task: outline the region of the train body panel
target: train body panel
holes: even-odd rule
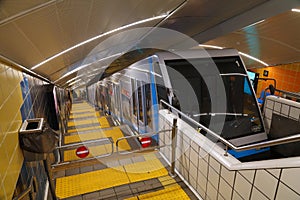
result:
[[[110,113],[122,123],[128,124],[133,128],[140,133],[158,131],[158,121],[159,101],[162,99],[172,104],[175,97],[180,103],[179,107],[182,112],[229,140],[236,145],[241,145],[261,141],[267,139],[261,114],[243,62],[236,50],[228,49],[224,50],[195,50],[172,52],[159,52],[154,55],[139,61],[126,68],[99,82],[96,87],[97,93],[96,97],[104,100],[101,105],[103,110]],[[107,90],[107,92],[98,92]],[[95,102],[99,102],[98,98]]]

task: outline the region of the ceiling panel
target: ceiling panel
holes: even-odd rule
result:
[[[230,0],[225,1],[221,0],[154,0],[148,1],[130,0],[23,0],[1,0],[0,5],[0,54],[5,57],[26,67],[30,68],[50,57],[79,43],[103,33],[143,19],[163,14],[180,7],[180,9],[167,18],[146,23],[131,28],[146,26],[158,26],[178,31],[193,37],[198,42],[236,48],[271,63],[284,63],[298,60],[299,50],[299,14],[289,12],[285,15],[278,14],[300,3],[299,0],[284,1],[280,0],[254,0],[250,1]],[[54,81],[84,63],[84,60],[94,47],[111,35],[109,35],[88,43],[54,59],[33,70]],[[120,51],[123,45],[129,44],[130,38],[123,38],[107,44],[100,49],[99,57],[112,55]],[[249,29],[240,29],[262,18],[268,18],[266,21]],[[70,75],[60,82],[62,83],[70,79],[75,75]],[[123,58],[122,62],[127,59],[131,56]],[[274,18],[269,18],[274,15],[278,15]],[[254,66],[255,62],[248,65]]]
[[[289,11],[286,12],[281,14],[267,19],[264,21],[255,25],[246,27],[237,31],[231,33],[208,42],[206,44],[231,48],[235,48],[241,51],[257,58],[265,62],[270,65],[285,64],[295,62],[300,62],[300,28],[300,13]],[[258,67],[262,66],[262,64],[248,60],[246,64],[248,68]]]
[[[26,13],[26,11],[31,10],[44,4],[48,2],[50,3],[55,1],[43,0],[22,0],[21,2],[18,0],[1,0],[0,3],[0,21],[2,21],[8,18],[10,18],[21,13]]]

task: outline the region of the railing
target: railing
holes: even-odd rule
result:
[[[153,146],[147,147],[145,148],[141,147],[138,149],[130,151],[119,151],[119,142],[123,140],[126,140],[134,138],[146,138],[154,136],[164,132],[168,132],[173,130],[171,129],[165,129],[167,130],[162,130],[157,132],[141,134],[129,136],[122,137],[117,139],[116,142],[116,149],[117,153],[122,154],[127,154],[139,152],[144,151],[152,150],[161,148],[167,146],[166,144],[158,146]]]
[[[287,95],[285,96],[294,97],[300,99],[300,94],[299,93],[295,93],[287,91],[281,90],[275,88],[275,92],[276,91],[280,93]]]
[[[277,145],[289,143],[296,142],[300,141],[300,134],[296,134],[294,135],[276,139],[267,141],[260,142],[253,144],[240,146],[236,146],[227,140],[198,122],[188,116],[163,100],[160,100],[161,108],[163,104],[167,106],[173,110],[177,112],[186,119],[199,127],[215,138],[217,139],[226,146],[225,154],[223,155],[227,156],[228,154],[228,148],[230,148],[236,151],[241,151],[255,149],[260,149],[266,147],[276,146]]]
[[[82,162],[96,159],[106,157],[113,155],[114,151],[114,146],[112,138],[108,137],[109,138],[103,138],[95,140],[91,140],[75,143],[61,146],[56,149],[57,150],[59,154],[59,158],[57,162],[56,163],[51,165],[53,167],[70,164]],[[92,144],[104,145],[108,144],[111,145],[111,152],[109,152],[105,154],[100,155],[86,158],[81,158],[83,159],[69,161],[63,162],[60,161],[60,150],[65,150],[74,149],[77,147],[84,146],[88,146]]]

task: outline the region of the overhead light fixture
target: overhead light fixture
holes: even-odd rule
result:
[[[291,10],[291,11],[296,12],[300,12],[300,9],[296,9],[294,8],[292,9]]]
[[[264,66],[268,66],[270,65],[266,63],[261,60],[250,55],[239,51],[239,55],[240,53],[241,55],[253,60],[258,62],[264,65]]]
[[[211,45],[199,44],[200,47],[204,47],[218,49],[223,49],[223,47]]]
[[[270,65],[266,63],[261,60],[250,55],[239,51],[238,53],[241,55],[253,60],[262,64],[265,66],[269,66]],[[211,45],[209,45],[199,44],[200,47],[205,47],[217,49],[224,49],[224,47],[217,46]]]
[[[144,23],[159,19],[164,18],[168,16],[168,14],[165,14],[161,15],[149,18],[131,23],[120,27],[107,32],[101,34],[89,39],[84,41],[69,48],[59,53],[54,55],[38,64],[32,67],[31,70],[34,70],[46,63],[68,52],[76,48],[86,44],[100,38],[105,36],[130,27]]]
[[[75,80],[74,82],[68,84],[68,86],[70,86],[74,85],[74,84],[79,82],[80,80],[81,82],[81,79],[77,79],[79,80]]]
[[[259,24],[265,21],[266,20],[259,20],[261,21],[256,22],[245,27],[243,28],[248,28],[255,25]]]
[[[68,72],[58,79],[53,82],[56,83],[66,77],[87,67],[95,63],[111,58],[119,56],[123,54],[124,53],[119,53],[103,58],[102,58],[94,62],[86,64],[76,68],[73,70]]]

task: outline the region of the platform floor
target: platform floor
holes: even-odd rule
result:
[[[179,177],[172,178],[169,174],[169,167],[157,151],[146,152],[123,155],[115,154],[108,157],[59,166],[52,169],[54,179],[56,196],[60,199],[80,200],[87,199],[125,199],[129,200],[148,199],[197,199],[194,195]],[[111,137],[114,142],[119,138],[127,135],[126,130],[121,126],[114,126],[109,116],[105,116],[85,102],[81,102],[73,104],[71,114],[68,123],[68,131],[63,138],[63,143],[68,144],[77,143],[83,141],[89,141],[104,138]],[[88,157],[92,158],[96,156],[104,155],[112,151],[111,145],[105,144],[89,147],[90,153]],[[76,149],[69,149],[62,152],[64,162],[70,162],[81,159],[76,155]],[[120,150],[129,150],[137,145],[132,141],[123,140],[120,144]]]

